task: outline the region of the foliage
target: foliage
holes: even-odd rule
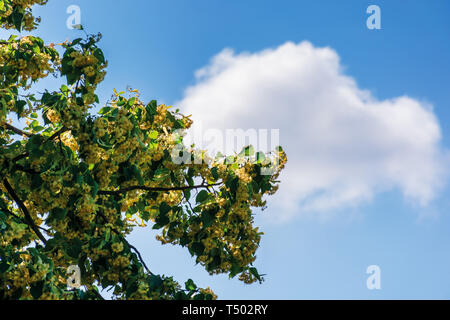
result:
[[[170,277],[154,274],[149,270],[137,249],[125,239],[134,228],[150,223],[159,231],[158,240],[187,248],[196,261],[212,274],[225,273],[249,283],[264,280],[253,265],[262,233],[253,224],[252,207],[264,207],[263,195],[272,195],[277,189],[277,177],[287,159],[281,148],[266,157],[249,147],[239,154],[228,158],[220,156],[212,160],[203,150],[185,149],[191,160],[177,165],[172,160],[173,152],[183,145],[183,137],[174,133],[190,128],[191,119],[155,101],[144,103],[136,90],[116,93],[95,115],[90,111],[100,104],[96,89],[106,74],[107,61],[98,45],[101,35],[87,35],[69,42],[46,45],[41,38],[34,36],[13,36],[0,42],[0,186],[0,299],[101,299],[100,289],[112,290],[116,299],[211,299],[216,297],[211,290],[198,288],[190,278],[183,287]],[[0,0],[0,23],[4,29],[34,30],[39,20],[32,16],[31,5],[46,4],[45,0]],[[57,92],[31,93],[32,84],[51,73],[65,81]],[[77,264],[81,270],[82,289],[67,288],[67,267]],[[273,168],[273,175],[261,175],[261,168]],[[13,119],[19,123],[27,122],[23,130],[11,124]]]

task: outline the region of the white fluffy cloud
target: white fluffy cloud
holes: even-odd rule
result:
[[[406,197],[422,205],[428,204],[435,196],[444,181],[444,150],[440,147],[441,134],[439,124],[429,105],[406,96],[380,101],[373,97],[370,92],[358,88],[356,81],[343,73],[338,54],[330,48],[317,48],[307,41],[297,44],[288,42],[274,49],[268,49],[260,52],[235,54],[232,50],[226,49],[214,57],[208,65],[196,72],[196,83],[187,89],[182,100],[177,103],[184,113],[193,115],[194,127],[221,129],[248,128],[280,129],[280,143],[288,154],[288,163],[282,176],[279,194],[268,204],[280,207],[281,216],[285,218],[297,214],[337,209],[369,200],[377,193],[399,188]]]

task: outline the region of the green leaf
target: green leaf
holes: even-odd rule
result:
[[[192,251],[198,256],[201,256],[203,253],[205,248],[202,242],[193,242],[191,246]]]
[[[188,189],[184,189],[186,190],[183,190],[184,197],[185,197],[187,201],[190,199],[191,195],[191,191]]]
[[[41,52],[41,51],[38,45],[34,45],[32,50],[34,50],[32,51],[36,54],[40,54]]]
[[[0,263],[0,273],[5,273],[10,267],[10,266],[7,262],[3,261],[4,262]]]
[[[225,164],[231,164],[235,163],[235,157],[233,156],[228,156],[225,160]]]
[[[84,181],[90,186],[91,186],[91,193],[94,198],[97,194],[98,190],[98,184],[93,178],[89,170],[86,170],[86,171],[83,176]]]
[[[137,291],[138,287],[137,281],[133,278],[132,278],[128,281],[126,289],[126,296],[129,297],[135,292]]]
[[[167,217],[167,213],[171,210],[171,208],[166,202],[162,202],[160,205],[159,210],[159,214],[155,221],[158,226],[162,226],[167,225],[170,221],[168,215]],[[154,229],[156,226],[155,224]]]
[[[110,228],[107,228],[105,232],[105,241],[109,242],[108,241],[110,240],[111,232]]]
[[[205,300],[205,295],[202,293],[198,293],[200,294],[196,294],[193,298],[193,300]]]
[[[67,94],[69,90],[69,89],[66,85],[63,85],[61,86],[61,90],[66,96]]]
[[[33,120],[29,126],[31,128],[35,128],[33,127],[39,126],[39,122],[37,120]]]
[[[256,163],[258,163],[258,164],[263,162],[265,159],[266,158],[264,153],[262,152],[257,152],[256,155]]]
[[[171,209],[171,208],[166,202],[162,202],[160,205],[159,209],[161,214],[167,214]]]
[[[33,175],[31,178],[31,185],[32,189],[39,189],[42,185],[43,181],[40,175]]]
[[[249,269],[250,273],[259,281],[261,282],[264,279],[262,279],[260,274],[258,272],[256,268],[252,267],[250,268]]]
[[[73,238],[75,239],[70,240],[69,245],[66,252],[71,257],[75,259],[78,259],[82,249],[82,244],[83,244],[81,240],[77,238]]]
[[[18,6],[16,7],[15,7],[13,12],[12,15],[12,20],[15,27],[20,33],[21,29],[22,23],[24,16],[24,9]]]
[[[235,277],[238,273],[242,272],[243,268],[238,265],[239,264],[233,263],[230,271],[229,276],[231,278]]]
[[[133,175],[138,181],[138,182],[140,185],[144,185],[144,181],[142,177],[140,169],[135,165],[134,164],[131,168]]]
[[[119,97],[119,100],[117,102],[117,106],[124,106],[127,100],[125,98],[121,97]]]
[[[211,170],[211,173],[214,179],[214,180],[218,180],[219,176],[218,173],[218,169],[217,167],[213,167]]]
[[[156,230],[160,229],[164,227],[164,225],[157,223],[153,225],[152,229]]]
[[[190,240],[186,234],[184,234],[180,239],[180,245],[184,247],[185,246],[190,242]]]
[[[242,149],[242,150],[239,155],[242,156],[252,156],[255,152],[254,147],[250,145]]]
[[[17,35],[12,35],[8,38],[8,42],[12,42],[19,36]],[[3,0],[0,2],[1,3],[3,4]],[[2,9],[0,9],[0,10],[4,10]]]
[[[43,126],[38,125],[38,126],[33,127],[33,132],[39,132],[45,129]]]
[[[203,227],[205,228],[210,227],[213,223],[215,219],[215,215],[214,212],[208,211],[204,211],[201,216],[201,219],[203,223]]]
[[[56,220],[60,221],[64,220],[67,214],[67,209],[57,208],[55,208],[50,211],[49,215],[50,216],[46,219],[50,221],[52,220]]]
[[[79,72],[75,71],[73,72],[67,73],[66,78],[67,76],[67,83],[70,85],[74,84],[79,78],[82,75]]]
[[[101,49],[100,48],[96,48],[93,53],[95,57],[99,60],[99,62],[103,64],[104,62],[105,64],[105,58],[103,53]]]
[[[185,283],[185,286],[186,290],[193,291],[194,291],[198,288],[197,287],[193,281],[192,279],[188,279]]]
[[[204,190],[202,190],[197,194],[196,198],[196,202],[198,203],[201,203],[208,199],[208,192]]]
[[[131,107],[133,106],[136,101],[136,99],[137,98],[133,97],[129,99],[128,102],[128,106]]]
[[[155,171],[154,175],[154,179],[153,180],[157,181],[161,181],[165,179],[170,173],[170,170],[166,168],[159,168]]]
[[[149,286],[149,289],[153,291],[156,290],[162,286],[163,282],[161,276],[157,275],[151,275],[148,282]]]
[[[27,103],[25,102],[27,101],[22,100],[18,100],[17,102],[16,100],[16,105],[15,103],[18,119],[20,115],[24,112],[24,108]]]
[[[150,130],[149,137],[152,139],[157,139],[158,137],[158,132],[154,130],[152,130],[151,132]]]
[[[39,281],[39,282],[32,284],[31,287],[30,292],[34,299],[37,299],[42,295],[43,291],[44,282],[43,281]]]
[[[147,211],[142,211],[141,213],[140,211],[139,217],[145,221],[147,222],[150,218],[150,213]]]
[[[148,105],[147,103],[146,110],[146,115],[147,119],[145,120],[152,120],[152,117],[157,114],[157,102],[156,100],[152,100]]]
[[[78,39],[74,39],[71,43],[72,48],[74,46],[75,46],[80,43],[83,39],[81,38],[76,38]]]

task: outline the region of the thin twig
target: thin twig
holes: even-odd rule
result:
[[[206,188],[223,184],[221,183],[217,183],[215,184],[204,184],[192,186],[172,187],[158,187],[136,186],[132,186],[120,189],[116,191],[99,190],[98,193],[100,195],[118,195],[131,191],[135,190],[154,191],[180,191],[193,189]]]
[[[46,140],[49,141],[55,139],[55,138],[60,136],[60,134],[68,130],[69,129],[63,126],[61,129],[56,132]]]
[[[117,234],[122,237],[123,241],[132,249],[135,251],[138,256],[139,259],[145,269],[150,275],[154,275],[149,269],[145,263],[138,249],[129,243],[126,239],[122,234],[122,233],[115,229],[116,228],[111,228],[111,230]],[[107,219],[102,212],[98,212],[97,214],[106,222],[108,221]]]
[[[3,211],[15,218],[28,225],[28,223],[21,217],[17,215],[11,211],[7,209],[4,208]],[[44,227],[36,226],[40,229],[48,233],[49,232],[51,231],[48,229],[42,228]]]
[[[139,251],[124,238],[124,240],[130,248],[134,250],[136,254],[137,254],[140,261],[146,270],[150,275],[154,275],[149,269],[145,263]]]
[[[99,298],[101,300],[105,300],[97,290],[93,289],[92,290],[88,290],[88,292],[90,292],[94,293],[95,296],[96,294],[97,298]]]

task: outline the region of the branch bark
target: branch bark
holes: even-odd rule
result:
[[[135,190],[154,191],[180,191],[193,189],[206,188],[207,188],[220,185],[223,183],[218,183],[214,184],[204,184],[191,186],[173,187],[158,187],[136,186],[132,186],[124,188],[114,191],[100,190],[98,191],[98,195],[120,195],[127,192]]]
[[[69,130],[65,127],[62,127],[61,129],[56,132],[46,140],[49,141],[55,139],[55,138],[60,136],[60,134],[64,133],[64,132]]]
[[[126,244],[133,250],[134,250],[138,257],[145,270],[151,275],[153,275],[153,274],[149,269],[146,264],[137,248],[132,245],[126,240],[125,236],[123,236],[121,232],[114,228],[111,228],[111,230],[121,237]],[[96,213],[106,222],[108,221],[104,214],[100,212]]]
[[[24,204],[19,198],[12,187],[9,183],[7,179],[8,178],[4,178],[3,183],[10,196],[11,196],[16,203],[23,212],[25,216],[26,222],[32,229],[34,232],[45,245],[47,241],[40,231],[39,229],[34,222],[28,210]]]
[[[34,135],[31,133],[29,133],[15,127],[7,123],[2,124],[9,130],[14,132],[15,133],[19,135],[26,136],[29,138]]]
[[[27,221],[26,221],[21,217],[15,214],[9,210],[5,209],[1,209],[5,212],[11,216],[14,217],[23,223],[28,225]],[[44,228],[39,226],[36,227],[46,232],[50,232],[50,230]]]

